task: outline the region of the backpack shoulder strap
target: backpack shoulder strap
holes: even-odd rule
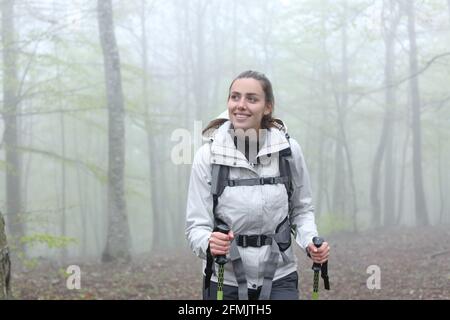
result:
[[[292,152],[290,147],[285,149],[284,149],[279,152],[279,166],[280,176],[283,177],[287,177],[287,179],[284,179],[284,185],[285,185],[288,196],[289,206],[289,215],[291,212],[291,199],[293,192],[292,172],[291,168],[292,162]],[[286,132],[286,137],[288,141],[289,142],[290,142],[289,138],[290,138],[288,134]]]
[[[217,220],[216,213],[216,208],[218,203],[218,199],[223,192],[229,175],[229,167],[224,165],[216,164],[212,164],[211,188],[211,193],[213,197],[213,211],[214,219]]]

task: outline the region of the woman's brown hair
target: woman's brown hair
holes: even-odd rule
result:
[[[275,120],[272,116],[273,110],[274,110],[275,102],[272,85],[269,79],[262,73],[255,71],[248,70],[241,73],[234,79],[230,85],[229,90],[228,101],[230,97],[230,92],[231,88],[235,81],[239,79],[250,78],[259,81],[265,94],[266,103],[271,104],[272,108],[270,114],[264,115],[261,121],[261,129],[268,129],[272,127],[276,127]],[[213,128],[217,128],[221,126],[228,119],[215,119],[210,122],[207,127],[203,130],[203,134],[209,130]]]

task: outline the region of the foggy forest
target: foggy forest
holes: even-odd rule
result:
[[[202,299],[202,262],[189,248],[185,235],[186,204],[192,161],[203,140],[200,132],[226,109],[230,83],[241,71],[254,70],[264,73],[273,83],[275,99],[274,115],[286,124],[289,134],[301,144],[311,178],[317,228],[332,248],[329,264],[331,291],[321,291],[320,299],[450,299],[450,134],[450,0],[21,0],[1,0],[0,137],[0,211],[4,219],[0,224],[0,298],[23,299]],[[298,246],[300,299],[309,299],[312,288],[311,262]],[[69,286],[70,266],[81,269],[81,285],[75,288]],[[381,271],[381,285],[374,289],[369,286],[372,265]]]

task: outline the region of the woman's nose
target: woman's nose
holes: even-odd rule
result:
[[[241,97],[237,103],[238,110],[239,109],[245,109],[246,107],[245,99],[243,96],[242,99]]]

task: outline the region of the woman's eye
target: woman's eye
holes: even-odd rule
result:
[[[231,95],[230,98],[231,100],[235,101],[239,100],[239,97],[236,95]]]
[[[248,100],[250,103],[254,103],[258,101],[257,100],[255,97],[249,97]]]

